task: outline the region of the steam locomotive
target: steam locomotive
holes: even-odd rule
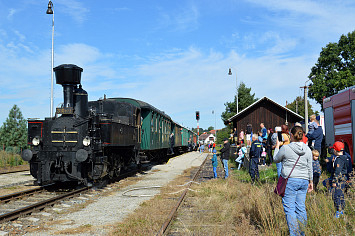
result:
[[[38,185],[44,185],[59,182],[73,182],[89,185],[119,176],[122,169],[133,163],[140,165],[143,160],[164,160],[173,146],[173,152],[179,153],[188,151],[196,137],[193,132],[174,122],[168,115],[147,103],[129,98],[106,98],[95,101],[88,101],[88,93],[81,87],[81,74],[83,69],[75,65],[69,64],[64,64],[54,68],[56,83],[63,86],[64,102],[62,106],[56,109],[56,116],[39,120],[28,120],[28,142],[30,149],[23,150],[22,159],[29,162],[31,175],[35,178]],[[170,133],[174,133],[174,139],[170,139]]]

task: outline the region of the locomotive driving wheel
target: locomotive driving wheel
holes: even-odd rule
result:
[[[122,169],[123,167],[123,160],[121,156],[117,154],[113,154],[112,157],[111,162],[110,160],[111,165],[110,172],[110,178],[117,177],[119,177]]]

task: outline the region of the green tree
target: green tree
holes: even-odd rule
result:
[[[294,101],[287,105],[287,108],[295,112],[304,117],[305,113],[305,107],[304,98],[300,96],[298,96]],[[319,112],[312,109],[312,104],[311,106],[308,100],[308,115],[310,115],[314,114],[319,115]],[[297,110],[296,112],[296,107],[298,107]]]
[[[223,140],[226,138],[230,138],[230,128],[226,127],[220,130],[218,130],[217,134],[217,138],[216,143],[219,144],[223,143]]]
[[[251,94],[251,88],[246,87],[246,85],[242,82],[241,82],[238,88],[238,111],[240,112],[249,106],[253,103],[259,99],[255,98],[255,93]],[[221,116],[223,121],[226,122],[228,119],[236,114],[236,97],[235,97],[233,102],[227,102],[224,104],[226,108],[227,109],[223,112]]]
[[[27,145],[27,123],[25,119],[24,119],[20,110],[18,106],[14,105],[12,109],[9,111],[9,115],[5,122],[3,124],[0,130],[0,143],[3,147],[3,145],[8,148],[8,147],[12,147],[25,148]]]
[[[314,99],[323,107],[323,98],[328,97],[347,87],[349,87],[355,84],[355,31],[341,36],[338,43],[330,43],[323,48],[316,64],[312,68],[309,77],[312,83],[308,93],[309,97]]]
[[[213,126],[209,126],[211,127],[208,127],[208,132],[209,132],[215,128]]]

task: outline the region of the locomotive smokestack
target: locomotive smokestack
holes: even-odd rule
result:
[[[76,85],[81,83],[81,73],[83,69],[75,65],[71,64],[62,64],[62,65],[55,67],[54,70],[56,77],[56,82],[57,84],[61,84],[63,86],[64,102],[64,108],[74,108],[74,95],[73,97],[74,90],[77,86]]]

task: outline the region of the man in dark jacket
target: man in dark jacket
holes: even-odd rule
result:
[[[252,137],[253,142],[252,142],[249,154],[250,158],[249,171],[249,173],[251,177],[252,183],[259,179],[259,174],[258,167],[259,159],[261,156],[262,149],[262,145],[258,140],[258,135],[256,134],[255,133]]]
[[[228,164],[230,149],[230,145],[227,138],[225,138],[224,141],[224,146],[220,151],[221,153],[221,157],[224,168],[225,173],[225,177],[224,177],[225,179],[229,176],[228,171]]]
[[[309,133],[305,136],[310,140],[315,140],[314,143],[314,149],[318,150],[318,151],[321,157],[321,149],[323,137],[324,136],[323,133],[322,127],[318,125],[318,128],[313,131],[313,133],[309,134]]]

